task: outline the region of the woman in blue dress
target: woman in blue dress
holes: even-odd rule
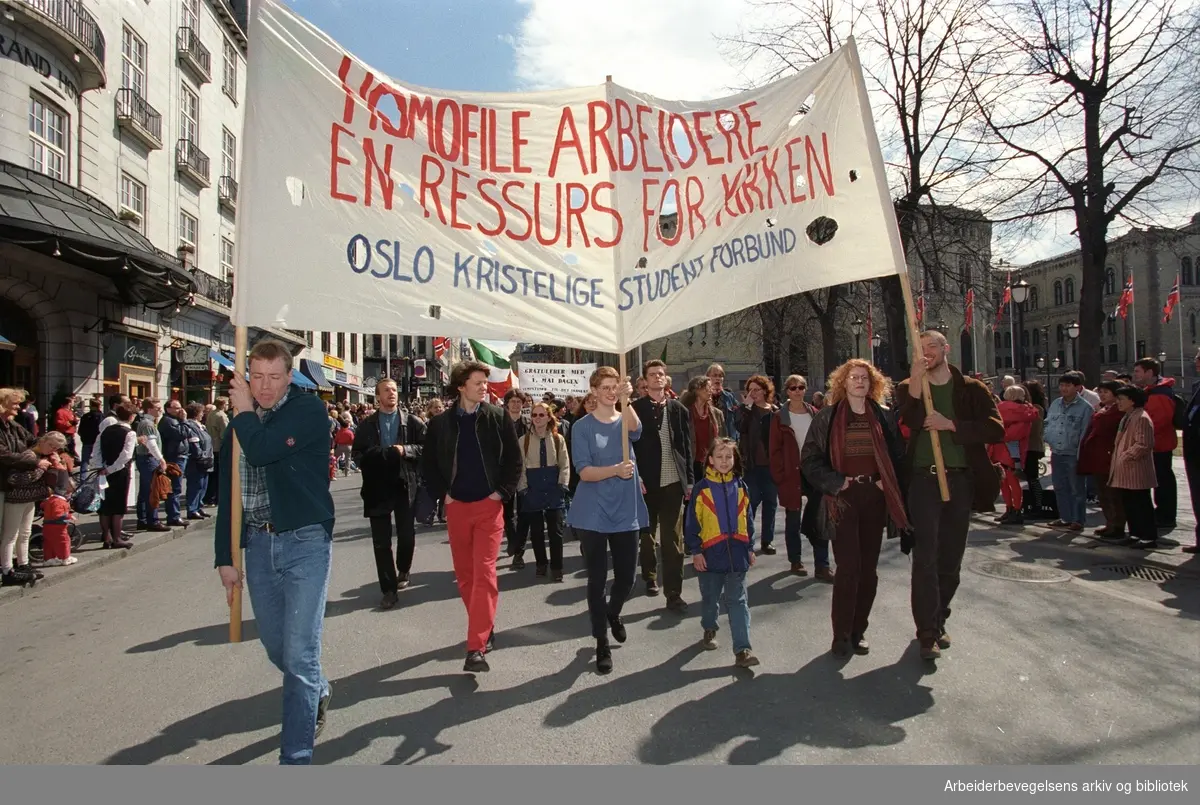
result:
[[[568,515],[568,523],[579,535],[587,569],[588,587],[587,598],[593,636],[597,642],[596,659],[598,671],[603,674],[611,673],[613,664],[608,632],[620,643],[625,643],[627,633],[620,616],[624,604],[633,587],[638,557],[639,532],[649,521],[632,450],[628,461],[622,458],[622,418],[628,424],[630,443],[641,437],[641,423],[628,401],[633,387],[611,367],[600,367],[590,377],[590,388],[597,401],[596,409],[571,427],[572,459],[580,479]],[[613,558],[613,586],[605,599],[609,550]],[[615,410],[620,397],[622,411]]]

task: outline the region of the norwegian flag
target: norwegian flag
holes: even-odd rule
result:
[[[1167,296],[1166,303],[1163,309],[1163,323],[1170,323],[1174,308],[1180,303],[1180,283],[1178,275],[1176,281],[1172,289]]]
[[[1122,320],[1127,319],[1128,309],[1134,300],[1134,293],[1133,278],[1131,274],[1124,286],[1115,311],[1115,315],[1119,316]]]
[[[924,283],[922,282],[919,288],[919,292],[915,304],[917,329],[920,330],[924,319],[925,308],[924,287]]]
[[[869,297],[868,302],[868,312],[866,324],[867,342],[870,346],[874,335],[873,326],[872,303]]]
[[[435,337],[433,340],[433,347],[435,360],[440,361],[445,353],[451,348],[452,344],[450,337]]]
[[[966,294],[965,301],[965,316],[964,323],[965,329],[970,329],[973,327],[974,309],[974,290],[969,288]]]
[[[1011,275],[1005,288],[997,310],[994,329],[999,328],[1003,318],[1005,309],[1010,303],[1012,298]]]

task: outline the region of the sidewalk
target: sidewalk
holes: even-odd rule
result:
[[[192,521],[189,528],[176,527],[166,532],[134,532],[132,539],[133,548],[104,550],[98,520],[78,524],[87,536],[87,541],[71,555],[79,559],[75,565],[56,567],[43,567],[34,562],[34,568],[46,575],[32,587],[0,587],[0,606],[26,596],[42,592],[49,588],[115,562],[175,540],[186,535],[194,535],[198,532],[208,539],[212,538],[212,520],[205,521]]]

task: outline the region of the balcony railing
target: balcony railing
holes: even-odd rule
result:
[[[219,177],[218,184],[218,201],[219,205],[226,208],[232,212],[236,210],[238,190],[238,184],[232,177],[227,175]]]
[[[162,148],[162,116],[133,88],[122,88],[116,94],[116,116],[118,124],[140,140],[150,148],[156,150]]]
[[[207,84],[211,79],[211,54],[202,43],[196,31],[189,27],[180,27],[177,33],[177,54],[180,62],[191,69],[199,80]]]
[[[210,160],[191,140],[182,139],[177,142],[176,157],[176,164],[178,173],[189,178],[203,187],[209,187],[211,183],[209,178]]]
[[[52,26],[55,34],[68,40],[73,46],[81,49],[78,58],[81,66],[88,68],[84,72],[84,90],[102,87],[106,84],[105,69],[106,47],[104,35],[98,23],[79,0],[17,0],[15,11],[23,11],[22,6],[26,7],[28,15]],[[12,18],[6,5],[6,13]]]
[[[231,307],[233,294],[233,284],[199,270],[192,271],[196,293],[206,299],[226,307]]]

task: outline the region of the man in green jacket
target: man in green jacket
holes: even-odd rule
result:
[[[331,688],[320,667],[321,638],[332,556],[334,509],[329,489],[329,440],[325,405],[319,398],[291,385],[292,355],[283,343],[269,339],[256,344],[249,356],[250,382],[236,376],[231,381],[230,400],[236,413],[228,428],[219,457],[224,466],[220,473],[222,503],[216,517],[215,562],[229,602],[241,581],[233,565],[230,520],[232,441],[235,433],[241,449],[240,472],[243,519],[239,545],[245,549],[245,573],[259,636],[271,662],[283,673],[283,704],[280,763],[284,765],[310,765],[315,740],[324,726]]]

